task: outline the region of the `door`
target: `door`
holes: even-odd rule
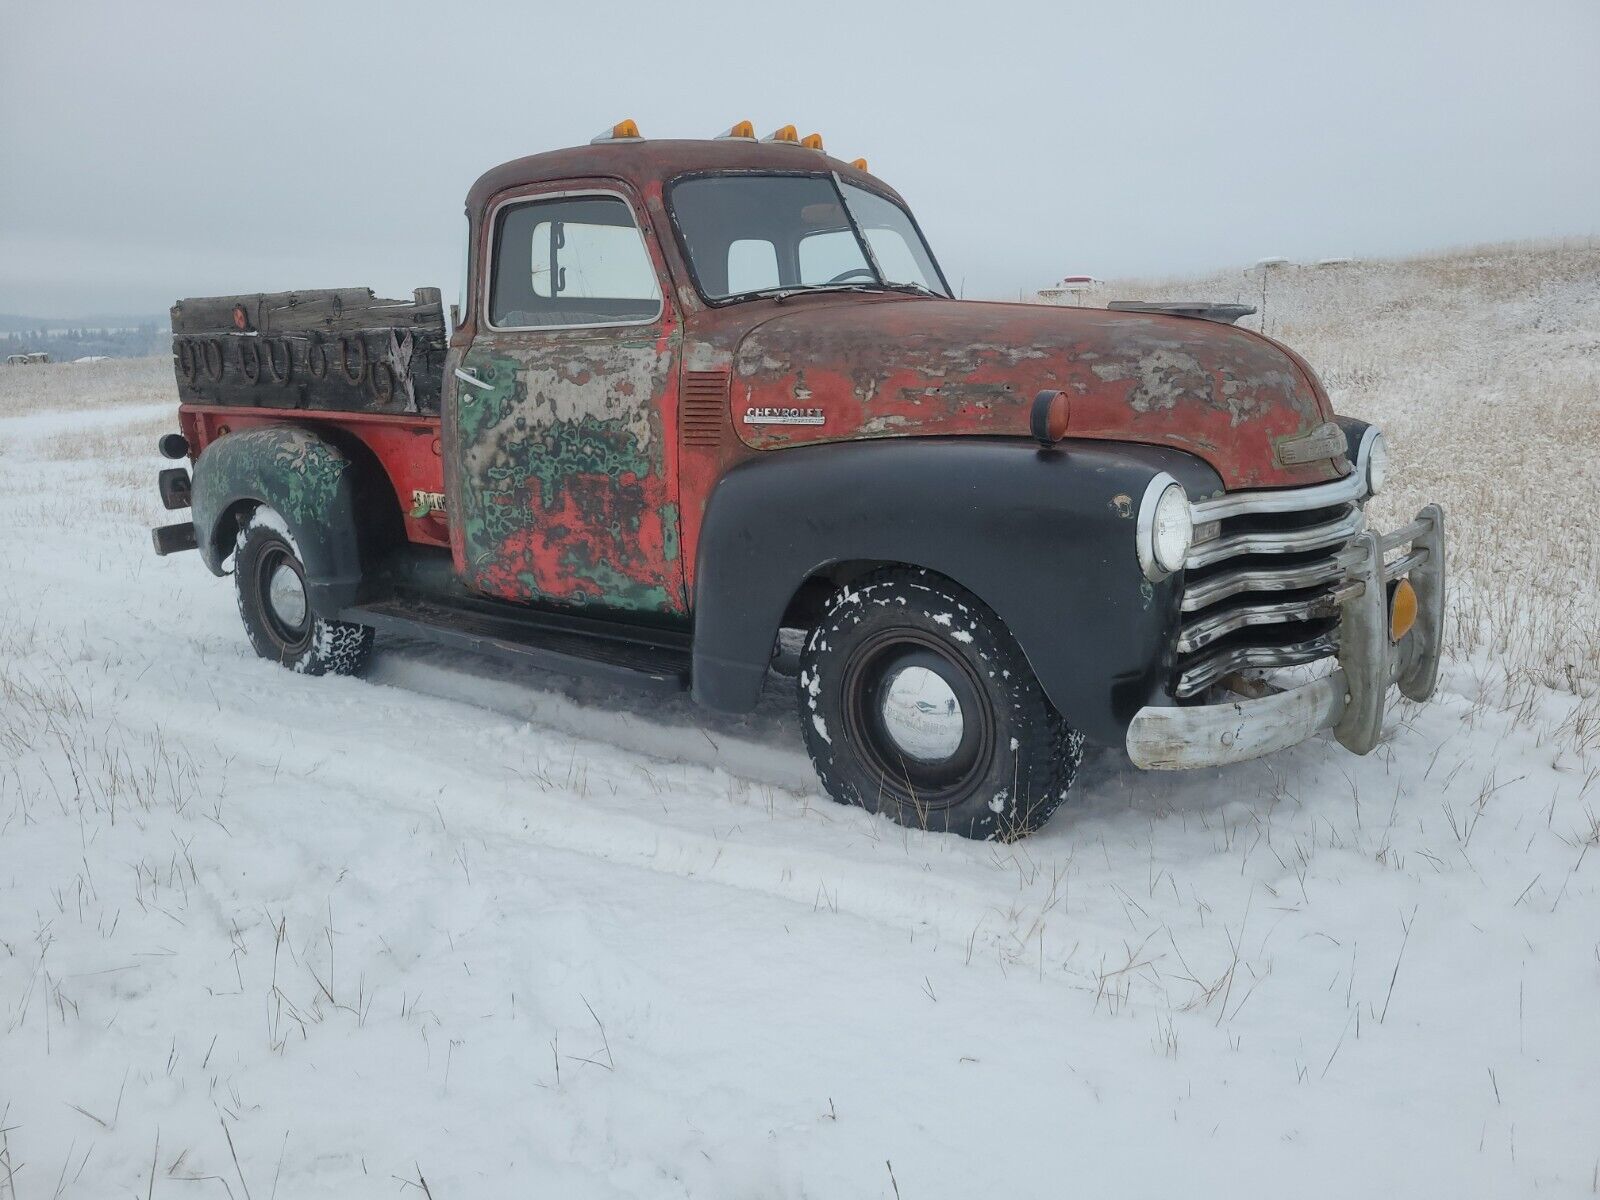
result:
[[[560,192],[528,192],[494,204],[488,219],[477,311],[476,335],[464,352],[444,416],[457,566],[469,588],[507,600],[590,606],[634,613],[684,613],[686,605],[678,538],[676,403],[676,358],[681,334],[670,306],[660,257],[629,198],[613,190],[574,191],[569,183]]]

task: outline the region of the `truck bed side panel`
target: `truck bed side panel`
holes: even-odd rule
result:
[[[438,289],[417,289],[411,301],[379,298],[365,288],[194,298],[179,301],[171,310],[174,362],[180,397],[185,403],[254,408],[434,415],[439,411],[446,336]]]
[[[443,475],[437,418],[355,413],[250,411],[222,406],[183,405],[179,421],[194,458],[217,439],[231,433],[284,425],[287,419],[355,452],[352,442],[368,450],[387,477],[409,542],[447,548],[449,544],[448,516],[444,510]]]

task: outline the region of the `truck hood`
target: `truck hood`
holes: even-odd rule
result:
[[[1326,395],[1302,359],[1257,333],[1200,319],[1094,309],[911,298],[852,298],[842,303],[807,300],[749,330],[738,345],[731,390],[734,422],[746,444],[759,449],[876,437],[968,435],[1028,436],[1031,402],[1042,389],[1065,391],[1071,402],[1070,437],[1167,445],[1207,461],[1230,489],[1318,484],[1348,473],[1341,436],[1332,457],[1306,458],[1304,436],[1317,431],[1332,418]]]

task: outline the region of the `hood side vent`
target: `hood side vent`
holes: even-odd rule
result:
[[[730,373],[727,369],[705,371],[685,370],[682,377],[679,419],[681,444],[686,447],[716,447],[722,444],[729,425],[729,395]]]

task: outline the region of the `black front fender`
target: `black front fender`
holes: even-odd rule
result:
[[[1160,692],[1171,669],[1179,596],[1173,579],[1151,584],[1138,566],[1135,537],[1138,504],[1152,478],[1166,470],[1197,496],[1220,491],[1220,480],[1202,461],[1178,451],[1098,441],[1065,442],[1053,449],[997,438],[906,438],[804,447],[771,452],[734,468],[718,483],[707,506],[698,549],[692,681],[696,700],[724,711],[745,711],[756,704],[784,610],[805,580],[835,563],[864,561],[913,565],[942,574],[977,595],[1003,620],[1022,648],[1046,693],[1070,724],[1097,742],[1120,744],[1133,714]]]

